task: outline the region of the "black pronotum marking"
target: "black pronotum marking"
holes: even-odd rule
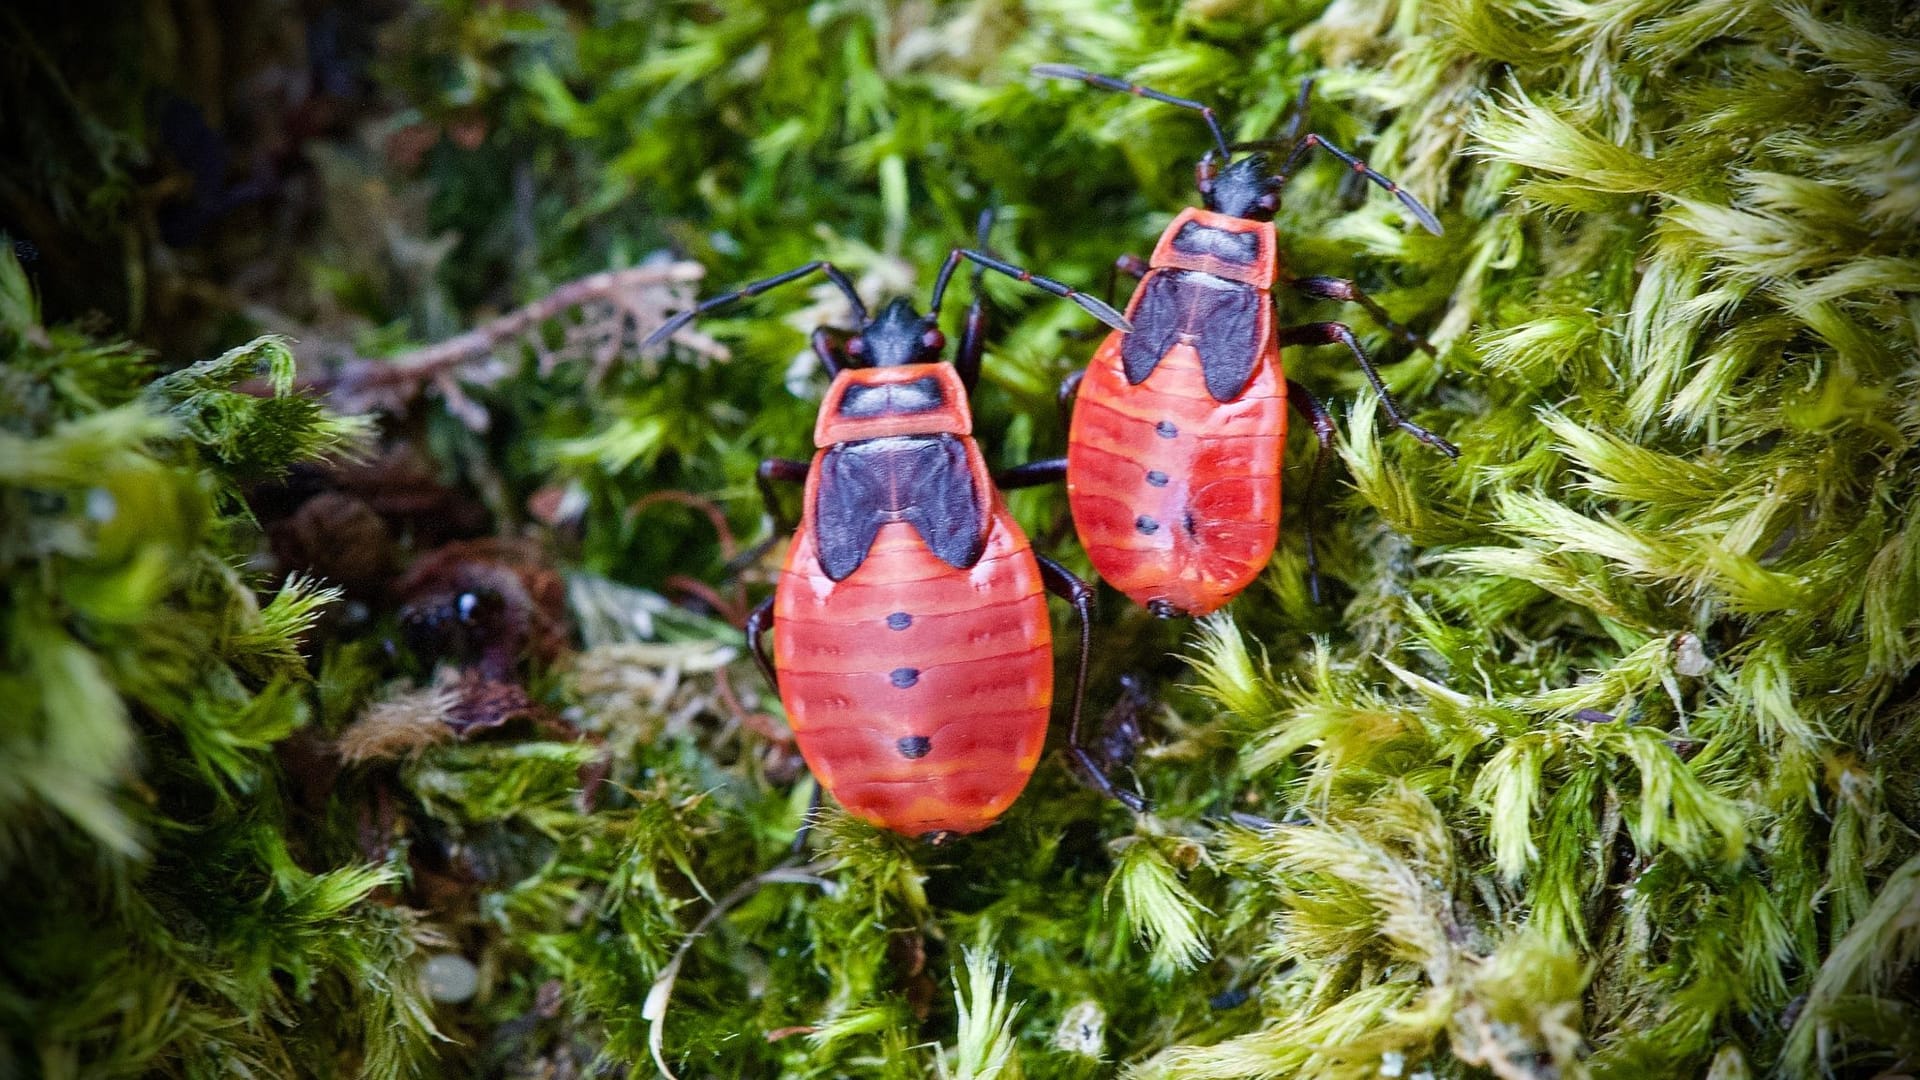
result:
[[[1149,470],[1145,475],[1145,479],[1148,484],[1155,487],[1164,487],[1171,481],[1166,473],[1158,470]]]
[[[1198,352],[1209,393],[1218,401],[1233,401],[1244,391],[1262,349],[1261,314],[1265,293],[1250,286],[1197,271],[1157,270],[1147,277],[1131,317],[1136,329],[1122,341],[1123,368],[1130,385],[1143,383],[1174,344],[1186,341]]]
[[[882,524],[902,520],[913,526],[936,557],[959,570],[977,564],[985,546],[988,521],[985,504],[969,464],[965,441],[953,435],[881,437],[835,445],[823,456],[815,506],[816,547],[822,569],[832,581],[843,581],[862,565]]]
[[[894,687],[903,689],[910,688],[917,684],[920,676],[919,669],[907,667],[893,669],[889,676],[891,682]]]
[[[927,736],[915,735],[902,737],[897,741],[896,746],[901,755],[909,759],[918,759],[925,756],[930,752],[931,746],[930,740]]]
[[[905,382],[878,384],[856,384],[848,387],[839,402],[837,416],[856,419],[906,415],[937,410],[947,403],[939,380],[930,375]]]
[[[1232,232],[1204,225],[1197,222],[1188,222],[1172,239],[1173,249],[1184,254],[1215,257],[1230,263],[1250,266],[1256,261],[1259,251],[1258,235],[1252,233]]]
[[[905,612],[894,612],[887,616],[886,623],[890,630],[899,631],[909,628],[913,621],[912,615]]]
[[[1158,531],[1160,524],[1150,516],[1142,515],[1136,518],[1135,526],[1137,530],[1143,534],[1150,535]]]

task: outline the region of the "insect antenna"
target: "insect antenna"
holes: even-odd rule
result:
[[[1363,161],[1315,133],[1309,133],[1297,141],[1276,175],[1282,186],[1288,181],[1302,159],[1315,147],[1323,149],[1341,161],[1354,171],[1396,197],[1420,224],[1434,235],[1442,235],[1442,226],[1435,215],[1410,193]]]
[[[639,347],[643,351],[666,339],[693,320],[711,311],[743,299],[749,298],[817,272],[822,272],[846,296],[857,322],[864,326],[868,321],[868,314],[851,281],[839,268],[826,260],[817,260],[792,270],[750,283],[707,300],[674,316],[648,336]]]
[[[1041,77],[1080,81],[1095,87],[1145,98],[1198,112],[1206,122],[1224,159],[1231,159],[1231,150],[1212,108],[1198,101],[1176,97],[1141,85],[1087,71],[1076,66],[1059,64],[1038,64],[1030,68],[1030,73]]]
[[[1133,326],[1121,313],[1097,298],[1074,289],[1062,283],[1011,264],[979,251],[957,248],[951,251],[938,276],[931,302],[933,314],[937,317],[947,284],[961,259],[971,260],[978,266],[993,270],[1073,302],[1112,328],[1130,333]]]

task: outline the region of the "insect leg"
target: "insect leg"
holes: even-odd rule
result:
[[[1126,253],[1117,257],[1109,272],[1107,299],[1109,306],[1115,303],[1119,274],[1125,274],[1136,281],[1142,279],[1151,267],[1147,260],[1135,254]]]
[[[822,800],[823,787],[815,777],[813,790],[809,800],[809,805],[790,845],[790,853],[796,857],[804,851],[806,841],[819,817]]]
[[[956,354],[954,365],[965,387],[971,392],[977,385],[985,343],[987,324],[984,293],[981,287],[981,281],[985,268],[977,264],[972,274],[973,298],[967,310],[966,317]],[[981,213],[977,228],[977,246],[983,250],[988,248],[988,237],[994,218],[994,210],[990,207]]]
[[[1091,648],[1091,623],[1095,594],[1092,587],[1055,561],[1036,554],[1043,580],[1048,591],[1069,601],[1075,609],[1079,623],[1079,649],[1068,736],[1068,754],[1077,774],[1101,792],[1137,813],[1145,812],[1148,803],[1139,793],[1117,787],[1098,765],[1082,742],[1081,722]]]
[[[777,674],[766,637],[772,626],[774,597],[769,596],[753,609],[746,620],[744,629],[748,645],[761,672],[777,695],[779,691]],[[790,845],[791,853],[797,855],[803,850],[820,808],[822,788],[816,779],[808,810]]]
[[[856,336],[856,332],[827,327],[818,327],[810,334],[810,345],[829,376],[837,375],[843,368],[852,366],[845,352],[846,343]]]
[[[1320,322],[1279,329],[1277,334],[1279,346],[1342,343],[1351,351],[1366,377],[1380,397],[1383,408],[1395,426],[1452,458],[1458,459],[1459,450],[1445,439],[1406,419],[1387,389],[1378,372],[1361,347],[1351,329],[1344,324],[1336,322]]]
[[[1078,392],[1085,376],[1083,369],[1072,372],[1061,381],[1056,393],[1056,401],[1063,428],[1070,428],[1072,415]]]
[[[777,676],[766,637],[772,626],[774,597],[770,595],[752,610],[746,619],[744,629],[748,646],[757,664],[770,687],[778,693],[779,688]]]
[[[770,458],[762,461],[756,472],[756,482],[762,497],[766,515],[772,521],[768,536],[728,562],[724,568],[725,577],[730,579],[757,562],[784,536],[793,531],[795,525],[787,520],[773,482],[780,481],[792,483],[805,482],[810,463],[788,459]]]
[[[1326,461],[1333,452],[1335,425],[1333,419],[1322,403],[1305,387],[1294,380],[1287,379],[1287,402],[1302,414],[1312,425],[1319,446],[1310,468],[1306,497],[1304,536],[1310,592],[1315,604],[1322,602],[1322,596],[1315,540],[1316,512],[1320,481]]]
[[[1309,113],[1309,104],[1314,83],[1312,78],[1304,80],[1289,114],[1287,128],[1285,134],[1275,137],[1232,143],[1229,149],[1235,152],[1251,150],[1268,150],[1293,147],[1299,139]]]
[[[1388,312],[1351,280],[1327,276],[1295,278],[1289,282],[1290,287],[1303,294],[1311,297],[1359,304],[1383,327],[1397,339],[1432,356],[1437,356],[1435,349],[1425,338],[1392,318]]]
[[[1065,477],[1067,463],[1065,457],[1034,461],[1002,471],[993,478],[997,486],[1003,490],[1037,486],[1062,481]]]
[[[762,461],[756,472],[756,483],[762,496],[765,510],[774,523],[776,535],[793,530],[794,525],[786,520],[779,501],[778,494],[773,485],[777,481],[792,483],[804,482],[810,467],[808,462],[778,458],[770,458]]]
[[[1309,104],[1314,83],[1312,78],[1304,80],[1292,111],[1292,116],[1286,133],[1283,137],[1290,143],[1298,139],[1309,115]]]

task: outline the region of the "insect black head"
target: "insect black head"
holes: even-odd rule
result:
[[[921,316],[906,298],[896,298],[862,328],[858,336],[848,343],[847,353],[858,367],[885,367],[940,362],[946,341],[933,316]]]
[[[1260,221],[1272,221],[1279,207],[1282,179],[1272,173],[1269,160],[1265,154],[1254,153],[1231,162],[1223,168],[1217,168],[1210,152],[1201,162],[1196,171],[1196,184],[1207,209],[1230,216]]]

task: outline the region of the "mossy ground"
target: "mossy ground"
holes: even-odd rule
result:
[[[650,1033],[681,1076],[1249,1077],[1901,1075],[1920,1065],[1920,729],[1914,726],[1920,601],[1920,22],[1894,5],[1697,2],[1475,3],[480,4],[149,7],[139,19],[5,14],[2,214],[17,254],[0,254],[0,676],[1,1076],[648,1075]],[[1296,272],[1350,275],[1439,347],[1428,359],[1331,304],[1293,310],[1356,323],[1416,419],[1462,447],[1458,464],[1380,425],[1377,404],[1338,350],[1296,350],[1288,372],[1336,404],[1342,435],[1319,536],[1330,599],[1312,604],[1303,581],[1303,467],[1290,469],[1284,551],[1225,617],[1162,624],[1108,592],[1098,627],[1097,711],[1136,673],[1155,686],[1136,772],[1156,811],[1138,820],[1075,783],[1053,757],[999,827],[937,850],[828,814],[801,873],[755,890],[691,944],[657,1033],[656,979],[715,901],[781,862],[809,792],[729,620],[766,588],[768,564],[727,583],[730,537],[758,538],[757,460],[804,453],[820,386],[803,347],[832,298],[791,291],[702,323],[715,347],[640,358],[631,340],[688,296],[827,256],[872,295],[915,292],[989,205],[1001,254],[1073,283],[1095,283],[1187,203],[1206,131],[1189,113],[1024,76],[1034,62],[1073,62],[1216,103],[1236,137],[1264,136],[1312,76],[1314,128],[1361,153],[1441,213],[1438,238],[1325,162],[1296,178],[1279,219]],[[1086,357],[1079,314],[989,279],[997,324],[976,409],[996,464],[1059,451],[1053,385]],[[381,382],[379,367],[590,275],[671,251],[707,272],[665,267],[429,375]],[[1057,491],[1012,500],[1041,545],[1080,569]],[[436,1003],[421,980],[463,975],[475,992]]]

